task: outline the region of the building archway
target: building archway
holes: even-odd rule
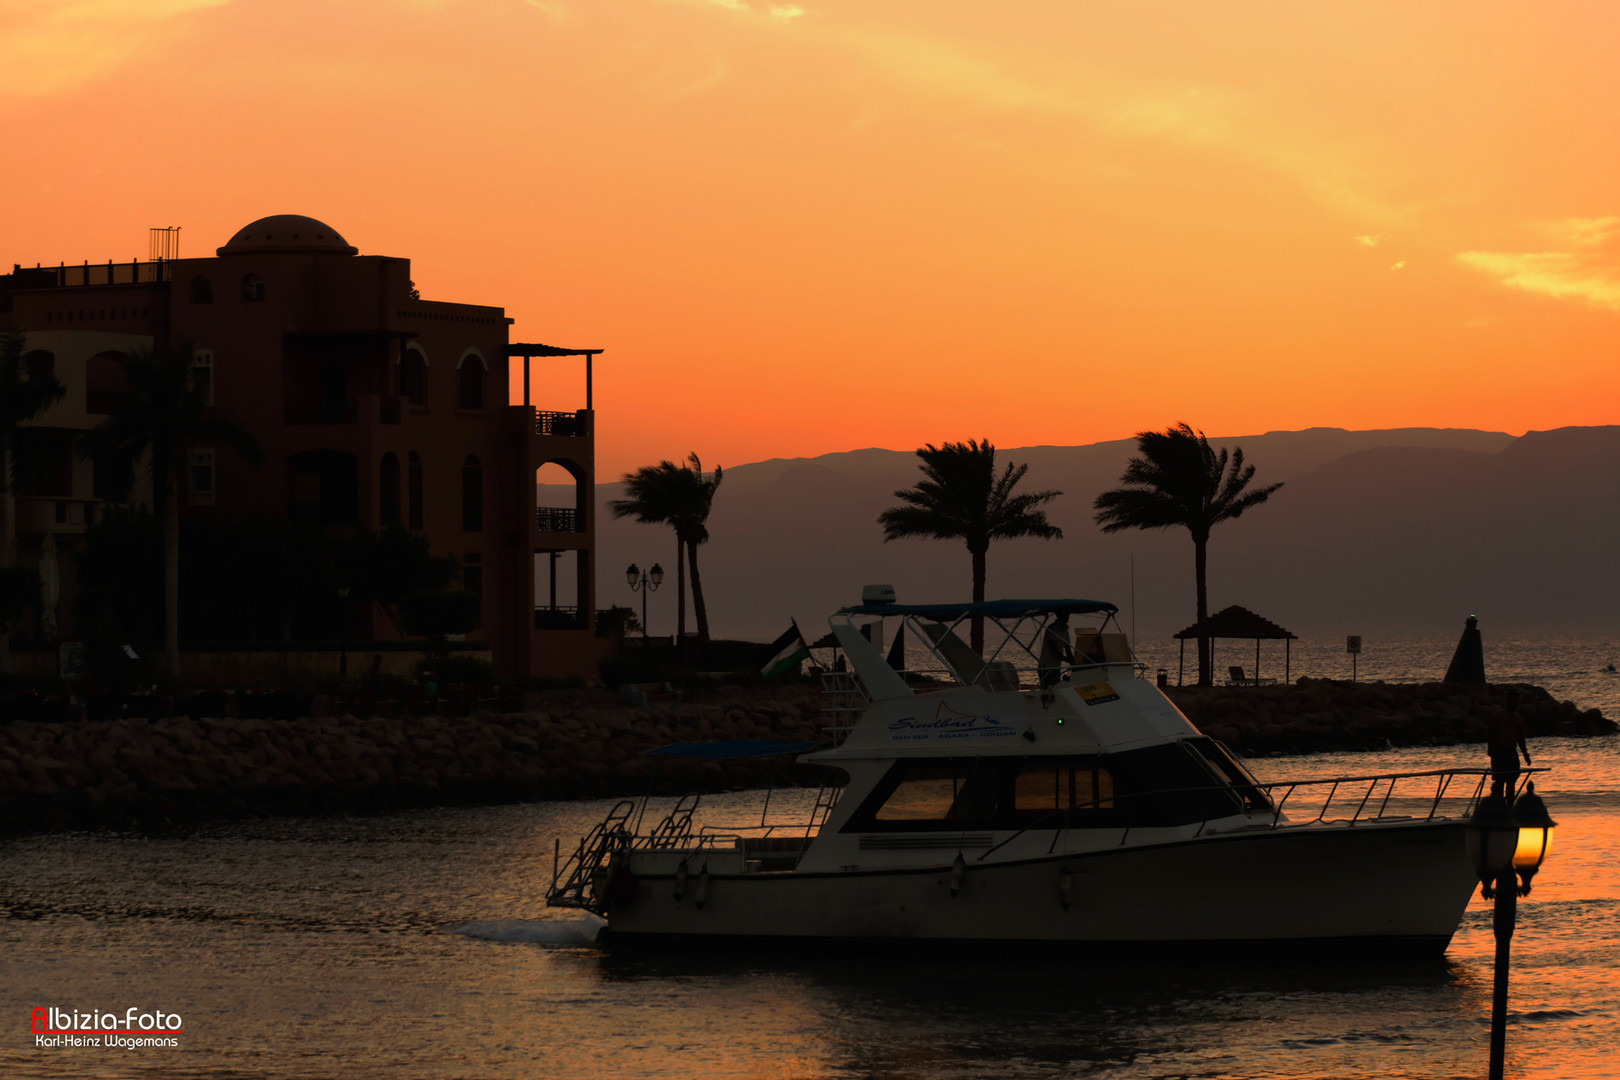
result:
[[[542,532],[585,532],[588,519],[586,501],[589,488],[586,473],[575,463],[560,459],[554,459],[543,463],[536,469],[536,529]]]

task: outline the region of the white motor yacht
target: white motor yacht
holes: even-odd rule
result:
[[[1472,769],[1262,784],[1221,744],[1201,734],[1136,664],[1110,603],[1062,599],[930,605],[868,604],[845,609],[828,620],[851,669],[825,676],[832,693],[830,740],[797,760],[834,769],[845,782],[824,788],[802,821],[706,822],[697,797],[682,798],[667,814],[649,816],[647,800],[621,802],[561,863],[547,898],[552,906],[586,908],[604,917],[612,940],[663,938],[984,941],[1105,945],[1274,944],[1444,951],[1478,880],[1465,851],[1464,830],[1488,773]],[[909,635],[911,657],[927,654],[929,672],[896,670],[903,647],[883,651],[884,633]],[[977,617],[989,631],[983,656],[969,648],[958,631]],[[762,749],[715,746],[715,757]],[[703,752],[689,743],[669,752]],[[1071,618],[1094,628],[1070,630]]]

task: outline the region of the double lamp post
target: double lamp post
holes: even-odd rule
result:
[[[644,653],[648,646],[647,593],[656,590],[662,583],[665,573],[657,562],[643,575],[636,563],[631,563],[626,571],[627,582],[632,591],[642,592],[642,616],[641,621]]]

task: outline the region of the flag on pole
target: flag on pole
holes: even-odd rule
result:
[[[808,647],[794,619],[788,629],[771,644],[769,657],[761,669],[762,675],[768,679],[786,671],[796,669],[799,663],[810,656]]]

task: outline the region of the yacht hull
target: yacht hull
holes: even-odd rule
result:
[[[727,849],[633,853],[608,890],[607,916],[611,938],[835,939],[877,941],[929,940],[1119,944],[1259,942],[1402,946],[1441,952],[1452,937],[1477,882],[1465,854],[1463,823],[1449,821],[1262,829],[1175,842],[994,862],[978,862],[966,852],[959,870],[952,861],[928,867],[859,868],[827,872],[750,871]],[[686,863],[685,874],[672,869],[677,859]]]

